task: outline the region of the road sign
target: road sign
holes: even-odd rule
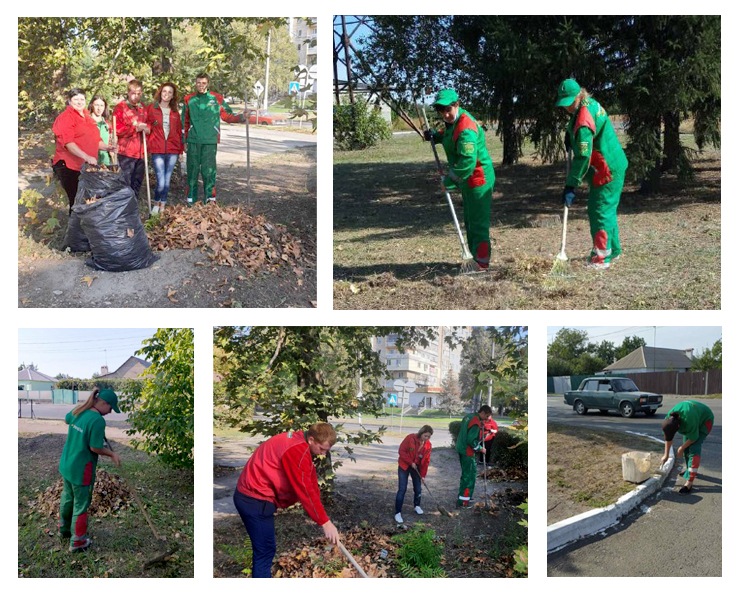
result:
[[[308,70],[309,77],[312,79],[317,79],[317,64],[313,64]]]
[[[390,394],[388,403],[391,405],[396,405],[397,403],[397,395],[395,394]]]
[[[411,393],[415,391],[416,390],[416,386],[415,382],[411,380],[407,380],[404,384],[404,389],[407,393]]]
[[[405,385],[404,381],[400,379],[396,379],[393,384],[393,388],[398,391],[402,391],[404,389]]]
[[[289,94],[291,95],[295,95],[299,93],[300,89],[300,83],[297,81],[293,81],[289,83]]]
[[[260,81],[257,81],[254,85],[254,91],[259,98],[260,96],[264,91],[264,87]]]

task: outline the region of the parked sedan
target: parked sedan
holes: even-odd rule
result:
[[[284,114],[276,114],[268,112],[258,111],[258,124],[263,125],[283,125],[287,122]],[[257,117],[256,110],[251,110],[249,117],[249,124],[257,124]]]
[[[575,412],[581,415],[586,414],[589,408],[605,412],[612,410],[618,410],[625,418],[631,418],[638,412],[642,412],[649,416],[654,415],[659,407],[662,407],[663,395],[640,391],[633,381],[628,378],[606,377],[592,377],[584,379],[578,390],[566,392],[564,398],[566,404],[573,406]]]

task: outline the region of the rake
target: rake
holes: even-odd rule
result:
[[[568,278],[573,276],[570,271],[570,264],[567,256],[565,250],[567,231],[568,213],[569,209],[567,205],[564,205],[563,224],[561,246],[560,252],[556,255],[549,277]],[[568,148],[566,159],[566,179],[570,169],[571,151]]]
[[[432,494],[424,478],[421,477],[421,480],[429,495],[435,503],[436,506],[439,512],[445,516],[452,517],[449,511],[444,507],[439,504]]]
[[[461,261],[460,273],[465,275],[486,272],[483,270],[479,270],[465,240],[461,230],[450,193],[442,184],[443,172],[441,164],[434,139],[431,139],[430,143],[432,148],[436,163],[437,170],[440,176],[441,186],[443,188],[446,200],[449,206],[458,236],[461,250]],[[426,131],[430,130],[429,122],[426,113],[424,105],[423,104],[422,111]],[[415,107],[419,114],[419,108],[415,99]]]

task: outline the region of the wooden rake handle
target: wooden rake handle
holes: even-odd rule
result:
[[[369,578],[368,576],[362,568],[345,547],[339,540],[337,544],[339,548],[343,554],[354,567],[358,572],[362,578]]]

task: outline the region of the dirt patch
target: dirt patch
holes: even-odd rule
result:
[[[548,468],[547,472],[548,514],[548,525],[552,524],[588,510],[612,504],[620,497],[636,487],[622,478],[622,454],[631,451],[651,452],[651,471],[660,465],[661,450],[655,442],[638,436],[610,431],[567,426],[560,424],[548,424]]]
[[[449,448],[434,448],[427,482],[437,502],[449,510],[454,516],[450,517],[440,514],[427,491],[423,489],[422,504],[425,514],[417,516],[412,507],[412,486],[408,488],[403,507],[404,525],[399,527],[394,520],[394,501],[397,487],[395,455],[376,458],[373,464],[357,468],[347,462],[339,471],[333,499],[326,504],[327,513],[342,534],[356,536],[359,556],[365,549],[369,564],[375,564],[377,572],[386,572],[386,576],[400,576],[396,563],[387,547],[375,548],[360,536],[370,533],[374,542],[383,543],[413,527],[426,527],[433,530],[442,545],[443,555],[442,569],[451,577],[472,576],[482,577],[513,576],[513,549],[526,540],[526,530],[516,523],[522,519],[522,511],[517,507],[527,496],[527,481],[488,483],[489,492],[494,494],[492,507],[479,507],[458,511],[454,508],[460,475],[457,452]],[[243,577],[246,565],[250,568],[247,535],[240,519],[234,515],[216,521],[214,531],[214,573],[216,577]],[[326,544],[320,537],[322,533],[298,506],[276,513],[278,556],[304,551],[321,556]],[[331,553],[328,558],[330,572],[340,574],[350,563]],[[479,478],[476,485],[476,498],[483,498],[484,490],[483,480]],[[388,559],[380,557],[382,548],[389,553]],[[309,572],[300,564],[299,572]],[[315,571],[315,564],[310,564],[309,571]],[[272,572],[280,568],[276,562]],[[317,566],[324,564],[318,558]]]
[[[634,183],[626,183],[619,208],[620,237],[625,252],[609,271],[593,271],[583,266],[591,248],[585,191],[578,197],[569,214],[567,252],[574,278],[553,279],[548,277],[560,245],[561,232],[559,195],[565,181],[563,164],[542,165],[529,154],[514,166],[496,166],[496,181],[492,211],[492,269],[488,275],[458,276],[460,248],[448,211],[433,177],[432,155],[415,137],[396,137],[380,147],[357,154],[334,153],[334,308],[346,309],[721,309],[721,160],[719,151],[704,151],[694,162],[694,181],[681,182],[671,175],[664,176],[659,195],[643,197]],[[494,159],[498,165],[501,148],[496,138],[487,140]],[[455,195],[457,211],[462,211],[461,199]]]
[[[212,265],[199,249],[158,251],[159,260],[147,269],[122,273],[105,273],[86,266],[87,255],[74,255],[61,251],[68,218],[66,196],[56,184],[47,185],[48,166],[35,177],[32,173],[24,173],[24,181],[40,179],[29,184],[42,194],[36,207],[38,224],[28,224],[27,207],[19,207],[19,307],[313,307],[316,297],[316,148],[309,147],[271,155],[252,163],[251,190],[249,195],[244,167],[222,167],[218,172],[218,202],[222,207],[239,207],[275,226],[282,225],[299,246],[302,262],[298,267],[286,266],[254,272],[236,262],[231,266]],[[179,173],[173,178],[170,205],[183,204],[185,195],[183,176]],[[60,227],[49,232],[42,224],[54,216]],[[139,196],[139,210],[146,212],[146,196],[143,188]]]

